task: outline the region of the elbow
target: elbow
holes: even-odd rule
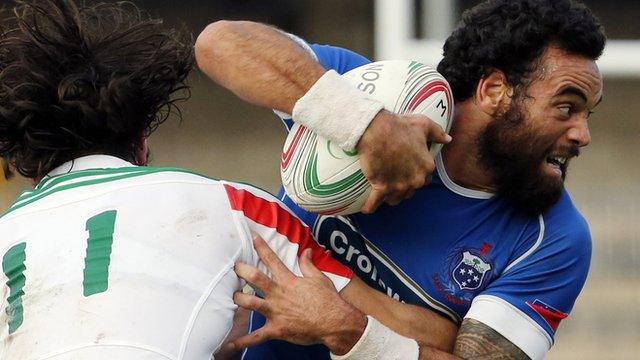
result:
[[[223,42],[225,37],[224,34],[230,30],[228,29],[232,26],[230,21],[223,20],[217,21],[206,26],[198,36],[196,40],[194,49],[197,63],[199,67],[203,70],[204,64],[216,58],[220,47],[224,46]]]
[[[240,43],[246,22],[238,21],[220,20],[207,25],[198,36],[196,40],[194,49],[197,63],[201,70],[209,74],[219,65],[224,64],[233,53],[234,46]]]

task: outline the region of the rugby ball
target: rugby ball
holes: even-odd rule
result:
[[[302,208],[315,213],[324,214],[346,215],[359,212],[371,190],[371,186],[361,170],[358,153],[345,151],[329,140],[317,135],[303,126],[295,124],[291,129],[285,143],[281,160],[281,177],[286,192],[291,199]],[[379,61],[356,68],[342,75],[347,80],[356,88],[367,93],[384,104],[385,109],[398,114],[424,114],[448,132],[452,121],[453,105],[452,93],[448,83],[434,68],[414,61]],[[434,143],[428,148],[435,158],[441,146]]]

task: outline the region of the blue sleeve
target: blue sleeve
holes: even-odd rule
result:
[[[552,341],[560,321],[568,316],[586,280],[590,264],[591,254],[591,238],[586,221],[577,213],[569,222],[565,217],[564,221],[542,218],[546,221],[544,234],[540,237],[537,247],[532,248],[530,254],[525,253],[506,268],[503,274],[488,286],[481,295],[494,296],[504,300],[525,314],[542,328]]]
[[[310,46],[317,58],[320,64],[328,70],[332,69],[341,74],[343,74],[353,69],[371,62],[370,60],[365,57],[350,50],[338,47],[327,45],[312,44]]]

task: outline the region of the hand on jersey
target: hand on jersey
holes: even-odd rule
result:
[[[362,209],[364,213],[373,213],[383,201],[395,206],[404,199],[411,197],[416,190],[427,184],[432,173],[435,169],[435,162],[428,149],[427,142],[433,142],[445,144],[453,140],[438,124],[421,115],[398,115],[382,110],[373,120],[357,144],[357,148],[363,173],[372,185],[373,189]]]
[[[240,292],[234,293],[234,302],[241,307],[259,312],[267,318],[265,326],[232,342],[229,346],[233,348],[242,348],[256,345],[271,339],[280,339],[303,345],[323,343],[336,352],[347,352],[358,339],[366,326],[366,318],[362,313],[344,301],[336,291],[332,283],[312,262],[310,249],[305,250],[298,262],[304,277],[299,277],[292,273],[261,238],[255,238],[254,246],[262,261],[272,274],[271,279],[255,267],[241,263],[236,263],[235,270],[238,276],[244,279],[263,294],[264,298]],[[353,331],[353,341],[344,341],[344,322],[350,323],[350,328],[359,329]]]

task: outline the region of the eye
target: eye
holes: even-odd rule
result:
[[[571,114],[573,110],[573,106],[571,105],[562,105],[557,108],[562,112],[567,115],[569,115]]]

